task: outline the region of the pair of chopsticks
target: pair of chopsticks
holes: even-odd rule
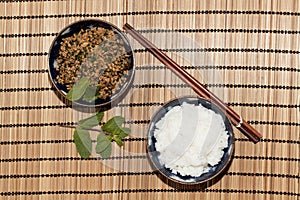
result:
[[[249,124],[239,115],[221,100],[216,96],[212,93],[198,81],[188,73],[174,61],[168,56],[160,50],[153,44],[134,29],[133,27],[126,23],[122,28],[126,31],[136,40],[143,46],[159,60],[176,74],[184,81],[199,95],[209,100],[213,103],[217,105],[221,110],[225,111],[225,113],[232,123],[234,125],[247,137],[253,142],[256,143],[259,141],[262,135]]]

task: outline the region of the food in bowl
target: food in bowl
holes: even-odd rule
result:
[[[200,105],[193,105],[185,102],[181,105],[176,106],[169,110],[163,118],[157,122],[155,131],[154,132],[154,136],[157,142],[155,144],[156,149],[159,153],[159,159],[163,165],[170,169],[174,173],[178,173],[185,177],[187,175],[192,176],[199,176],[209,171],[209,165],[214,166],[220,162],[224,152],[223,150],[228,146],[228,132],[227,132],[221,115],[215,113],[215,112]],[[217,138],[210,138],[210,135],[214,135],[213,131],[216,132]]]
[[[57,89],[65,96],[82,78],[88,79],[88,86],[86,89],[86,94],[79,99],[71,99],[67,97],[69,100],[73,100],[80,104],[86,105],[111,103],[111,101],[117,97],[122,95],[128,86],[132,82],[133,72],[133,53],[128,41],[121,31],[113,25],[100,20],[84,20],[72,24],[64,29],[57,37],[52,44],[49,55],[49,70],[52,81]]]
[[[153,118],[150,124],[148,142],[148,150],[150,159],[155,168],[159,170],[164,175],[174,180],[184,183],[200,183],[211,179],[219,174],[228,165],[232,155],[234,146],[232,129],[229,121],[223,113],[215,106],[206,100],[199,98],[186,97],[174,100],[163,106]]]

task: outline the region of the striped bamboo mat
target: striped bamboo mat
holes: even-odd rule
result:
[[[141,1],[121,0],[117,1],[95,0],[0,0],[0,199],[88,199],[266,199],[300,199],[299,167],[300,155],[300,64],[299,60],[300,48],[300,2],[295,0],[280,1],[258,0],[249,1],[225,0],[172,0],[168,1],[158,0]],[[94,154],[87,160],[81,159],[77,154],[73,140],[73,130],[59,126],[73,124],[87,114],[77,111],[60,100],[49,80],[47,66],[47,54],[52,41],[60,30],[72,22],[89,18],[106,20],[120,27],[128,22],[201,81],[264,135],[262,141],[255,145],[248,141],[239,131],[235,129],[236,149],[233,161],[227,173],[219,180],[210,185],[187,187],[169,183],[161,179],[159,175],[150,168],[146,155],[146,134],[149,120],[162,104],[177,97],[188,95],[195,95],[192,90],[139,45],[128,35],[134,50],[136,72],[135,79],[131,89],[123,101],[105,114],[105,119],[117,114],[126,117],[126,126],[132,129],[131,136],[126,140],[123,148],[115,147],[111,159],[101,160]]]

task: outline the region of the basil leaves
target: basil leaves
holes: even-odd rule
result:
[[[90,80],[88,78],[84,77],[82,77],[78,82],[73,85],[73,86],[66,95],[66,98],[71,101],[75,101],[81,99],[82,99],[85,101],[94,101],[98,99],[100,87],[98,86],[91,86]]]
[[[96,126],[101,122],[104,115],[103,111],[98,113],[88,118],[80,120],[78,123],[78,126],[82,128],[92,128]]]
[[[97,143],[95,149],[97,154],[98,154],[103,158],[109,158],[111,154],[112,150],[112,142],[115,142],[119,146],[123,146],[123,142],[122,139],[128,136],[130,132],[129,128],[124,127],[120,126],[125,122],[124,118],[120,116],[116,116],[112,118],[102,125],[100,129],[91,129],[94,127],[99,125],[103,118],[104,114],[103,112],[99,112],[94,115],[85,119],[83,119],[78,122],[78,126],[75,130],[73,136],[77,151],[82,158],[87,158],[91,155],[92,149],[92,141],[90,135],[89,130],[96,130],[100,132],[97,137]]]
[[[123,117],[119,116],[115,116],[102,125],[100,129],[92,129],[99,125],[103,118],[104,114],[103,112],[99,112],[85,119],[80,120],[78,123],[78,127],[75,129],[73,137],[76,148],[79,154],[82,158],[86,158],[90,157],[92,150],[92,140],[90,136],[89,130],[95,130],[99,132],[97,139],[97,143],[95,149],[97,154],[98,154],[103,158],[109,158],[111,154],[112,150],[112,142],[114,142],[119,146],[123,145],[122,139],[129,135],[131,129],[127,128],[121,126],[125,121]],[[82,77],[69,91],[66,96],[67,100],[74,101],[81,99],[88,101],[95,101],[98,97],[99,87],[91,86],[88,78]]]
[[[84,77],[82,77],[78,82],[73,85],[73,86],[69,91],[66,96],[67,99],[71,101],[75,101],[80,99],[85,93],[87,89],[90,84],[90,82],[88,78]]]
[[[92,147],[92,140],[91,140],[89,132],[86,130],[84,130],[79,128],[74,131],[74,135],[73,136],[76,147],[76,148],[78,152],[82,158],[87,158],[91,155]]]
[[[96,153],[100,154],[102,158],[106,158],[110,157],[111,152],[112,150],[112,146],[111,141],[108,137],[103,134],[99,134],[97,138]]]

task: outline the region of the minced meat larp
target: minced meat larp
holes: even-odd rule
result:
[[[58,83],[65,85],[69,91],[75,83],[82,77],[87,77],[90,81],[90,85],[98,88],[98,98],[105,99],[113,94],[117,90],[118,90],[124,81],[130,67],[130,62],[128,53],[126,51],[124,42],[121,37],[110,30],[100,27],[95,27],[88,29],[82,29],[80,32],[73,35],[62,40],[57,63],[56,69],[59,73],[57,79]]]

